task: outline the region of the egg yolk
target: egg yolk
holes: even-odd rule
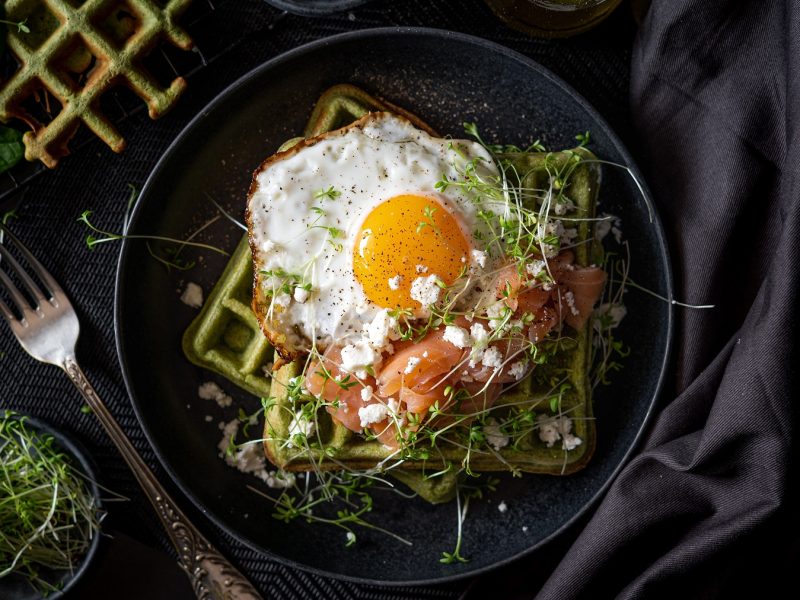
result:
[[[431,197],[407,194],[393,197],[383,202],[371,211],[363,223],[355,242],[353,267],[355,275],[369,300],[381,307],[419,309],[421,304],[411,297],[411,286],[416,278],[435,275],[449,286],[458,278],[469,257],[470,245],[456,216]]]

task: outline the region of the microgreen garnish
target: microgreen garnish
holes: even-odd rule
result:
[[[340,252],[343,250],[343,244],[337,240],[344,238],[344,231],[336,227],[323,225],[319,224],[321,220],[327,216],[326,211],[320,206],[312,206],[311,211],[317,215],[316,219],[307,225],[307,230],[320,229],[327,232],[326,243],[330,244],[335,251]],[[329,197],[328,192],[332,192],[334,188],[325,191],[325,196]]]
[[[314,199],[322,201],[326,199],[331,200],[335,200],[341,196],[341,192],[337,190],[332,186],[331,186],[326,189],[320,189],[314,193]]]
[[[437,210],[437,208],[427,204],[423,209],[423,213],[425,217],[425,220],[419,222],[416,229],[416,233],[420,233],[425,227],[430,227],[437,235],[441,236],[442,234],[440,228],[435,223],[434,216]]]
[[[27,25],[27,17],[26,19],[16,22],[8,20],[0,19],[0,23],[16,27],[18,32],[23,33],[30,33],[30,29]]]
[[[11,209],[13,210],[6,211],[3,215],[1,220],[3,225],[7,225],[12,219],[18,219],[19,217],[18,212],[17,214],[16,209]]]
[[[184,240],[164,236],[119,234],[102,229],[91,222],[91,218],[94,213],[90,210],[86,210],[79,217],[77,221],[87,226],[94,233],[86,235],[85,242],[89,250],[93,250],[100,244],[128,239],[134,239],[163,242],[176,245],[165,251],[165,257],[158,256],[148,243],[148,250],[152,256],[167,266],[181,270],[186,270],[195,264],[191,261],[185,261],[179,258],[180,251],[184,247],[188,246],[207,250],[227,256],[227,252],[213,245],[191,241],[191,239],[212,222],[207,223]]]
[[[71,573],[86,554],[94,536],[98,534],[102,516],[85,478],[73,466],[70,460],[57,445],[52,436],[34,431],[26,423],[26,419],[6,410],[0,417],[0,579],[11,573],[19,574],[44,595],[58,590],[59,586],[54,583],[64,571]]]

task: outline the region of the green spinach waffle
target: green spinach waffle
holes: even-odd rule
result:
[[[0,90],[0,121],[21,120],[32,129],[24,134],[25,156],[28,161],[39,160],[52,169],[69,151],[68,144],[82,123],[116,152],[124,151],[126,141],[103,113],[101,99],[115,86],[126,85],[147,104],[149,116],[155,119],[167,112],[186,88],[186,81],[181,77],[174,78],[166,88],[159,84],[141,63],[159,43],[167,42],[187,51],[193,47],[192,38],[174,22],[193,0],[165,0],[161,2],[146,0],[97,0],[90,2],[70,2],[62,0],[9,0],[4,4],[6,21],[26,23],[25,29],[8,26],[7,44],[20,66]],[[44,110],[31,110],[32,98],[41,99]]]
[[[273,398],[265,417],[265,453],[275,465],[289,471],[305,471],[315,469],[370,468],[391,455],[392,451],[376,440],[369,440],[336,423],[324,410],[316,414],[317,428],[313,438],[321,440],[318,450],[295,448],[289,442],[292,417],[300,407],[292,406],[286,392],[288,383],[303,370],[300,361],[283,364],[268,378],[263,368],[277,359],[259,328],[249,304],[252,292],[253,272],[249,248],[243,239],[200,313],[183,336],[184,353],[193,363],[222,375],[240,387],[259,396]],[[495,452],[474,452],[469,460],[473,471],[515,470],[556,475],[575,472],[587,463],[594,449],[595,435],[588,379],[591,331],[588,326],[552,363],[537,368],[512,391],[502,395],[495,406],[506,407],[524,403],[544,415],[556,408],[560,414],[569,414],[574,423],[574,432],[584,443],[568,453],[557,447],[549,448],[539,439],[535,428],[511,447]],[[314,109],[304,135],[311,137],[348,124],[371,111],[397,111],[425,131],[432,131],[417,118],[350,85],[338,85],[324,92]],[[426,473],[438,471],[444,461],[458,465],[464,458],[463,450],[437,449],[435,460],[407,460],[391,473],[432,503],[446,501],[454,496],[456,480],[454,470],[435,478],[426,478]],[[571,195],[579,210],[593,214],[599,183],[598,171],[582,163],[571,176]],[[527,173],[524,185],[532,187],[541,186],[548,176],[544,163],[559,165],[570,158],[570,153],[524,154],[518,170]],[[552,379],[563,372],[568,373],[568,384],[558,396],[557,407],[552,406],[555,396],[549,393]],[[592,244],[577,244],[576,262],[585,265],[592,262]],[[587,221],[580,221],[577,238],[588,241],[592,232]],[[280,148],[284,149],[304,138],[295,138]],[[492,413],[501,415],[504,409],[498,407]]]

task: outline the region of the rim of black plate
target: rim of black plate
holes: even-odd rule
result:
[[[665,259],[666,298],[673,298],[673,283],[669,253],[662,224],[640,172],[627,149],[602,116],[575,90],[555,74],[532,59],[497,43],[476,36],[433,28],[415,27],[386,27],[366,29],[339,34],[311,42],[288,51],[254,68],[227,87],[212,100],[190,121],[173,141],[158,161],[148,177],[130,216],[129,227],[134,226],[142,209],[142,201],[148,194],[151,183],[161,172],[179,149],[184,139],[204,116],[225,102],[231,94],[262,73],[319,48],[355,39],[379,36],[426,36],[469,43],[517,62],[537,72],[564,90],[592,117],[617,149],[627,165],[642,184],[642,198],[651,216],[660,253]],[[359,583],[391,587],[439,584],[475,577],[509,564],[543,547],[566,530],[598,502],[637,448],[652,418],[656,401],[661,393],[672,352],[674,309],[670,302],[667,306],[666,347],[655,388],[640,426],[631,444],[606,480],[583,506],[549,535],[527,549],[492,564],[469,571],[433,579],[386,581],[350,576],[308,566],[276,554],[243,537],[227,525],[222,518],[208,510],[183,479],[176,474],[146,427],[137,403],[133,401],[135,395],[126,367],[127,361],[121,338],[121,291],[126,270],[130,240],[124,239],[121,246],[116,276],[115,291],[114,326],[117,351],[126,388],[138,420],[147,440],[164,469],[186,497],[218,527],[249,548],[288,566],[327,577]]]

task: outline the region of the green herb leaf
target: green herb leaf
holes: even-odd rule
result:
[[[334,200],[341,196],[341,192],[337,190],[331,185],[328,189],[320,189],[314,193],[314,199],[321,200],[329,199],[330,200]]]
[[[24,156],[24,145],[22,141],[23,134],[15,129],[3,126],[0,126],[0,173],[7,171],[17,164]]]

